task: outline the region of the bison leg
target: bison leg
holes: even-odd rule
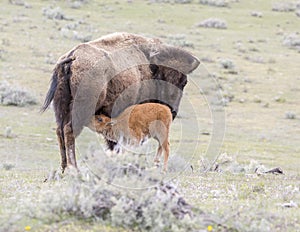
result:
[[[69,123],[64,126],[64,135],[66,151],[67,165],[68,166],[72,166],[76,168],[77,168],[77,166],[75,154],[75,135],[74,137],[72,126],[70,121]]]
[[[60,150],[61,158],[61,163],[62,173],[64,173],[65,167],[66,169],[67,163],[66,152],[64,139],[63,132],[60,126],[59,126],[56,131],[57,136]]]
[[[117,144],[116,142],[106,139],[105,139],[107,146],[107,147],[110,151],[114,151],[115,148]]]

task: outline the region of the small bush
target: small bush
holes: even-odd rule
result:
[[[92,36],[91,34],[79,33],[77,31],[73,31],[73,40],[77,40],[83,42],[87,42],[91,40],[92,40]]]
[[[220,7],[227,7],[229,6],[228,1],[224,0],[200,0],[199,3],[205,5]]]
[[[3,169],[7,171],[12,169],[15,168],[15,165],[10,163],[3,163],[2,165]]]
[[[172,35],[167,37],[167,43],[175,46],[182,47],[187,47],[194,48],[194,44],[191,42],[186,40],[186,36],[184,35],[179,34],[177,35]]]
[[[192,3],[193,0],[149,0],[149,3],[166,3],[175,4],[173,3],[182,4],[187,4]]]
[[[256,103],[262,103],[262,99],[259,97],[261,96],[255,95],[254,96],[253,102]]]
[[[170,0],[149,0],[149,3],[170,3]]]
[[[51,52],[47,54],[45,58],[45,63],[48,64],[52,65],[56,64],[56,60],[57,61],[53,54]]]
[[[275,102],[280,103],[285,103],[286,101],[286,100],[283,96],[279,95],[280,96],[275,96],[274,99]]]
[[[77,9],[81,8],[83,4],[81,2],[77,1],[73,2],[70,3],[70,8]]]
[[[192,2],[192,0],[174,0],[175,3],[182,4],[188,4]]]
[[[7,138],[11,138],[15,137],[15,136],[12,131],[12,128],[8,126],[8,127],[5,128],[4,137]]]
[[[76,22],[67,24],[63,27],[60,29],[60,33],[62,37],[73,40],[77,40],[81,42],[87,42],[91,40],[92,39],[92,35],[86,32],[85,33],[79,32],[77,32],[82,30],[80,28],[81,21]],[[78,29],[78,31],[77,30],[75,29]]]
[[[88,3],[90,1],[86,0],[74,0],[76,1],[71,1],[69,2],[70,8],[77,9],[81,8],[82,6],[83,5]]]
[[[7,51],[3,49],[0,48],[0,59],[1,61],[5,61],[5,57],[7,56]]]
[[[295,49],[299,51],[300,51],[300,37],[298,33],[294,33],[284,36],[283,42],[282,42],[284,46],[291,47],[289,48]]]
[[[272,7],[272,11],[283,12],[288,12],[295,11],[296,7],[297,6],[293,3],[289,2],[278,2],[280,3],[275,3]]]
[[[244,58],[249,61],[255,63],[262,64],[266,63],[265,59],[261,56],[245,56]]]
[[[18,87],[12,86],[6,82],[2,82],[1,84],[0,82],[0,104],[5,105],[22,106],[33,105],[37,104],[37,101],[33,94],[24,89],[22,89]]]
[[[196,26],[200,27],[211,28],[223,29],[227,29],[227,25],[226,21],[222,20],[223,19],[214,18],[210,18],[208,19],[207,19],[201,22]]]
[[[285,114],[285,118],[288,119],[296,119],[296,114],[293,112],[286,112]]]
[[[49,19],[55,20],[53,19],[60,20],[68,20],[65,15],[62,11],[60,7],[56,7],[54,8],[51,6],[47,7],[46,7],[42,9],[42,11],[43,15],[47,17]]]
[[[220,59],[219,62],[221,68],[226,69],[232,70],[235,69],[235,65],[233,61],[229,59]]]
[[[214,59],[209,56],[204,56],[203,58],[202,56],[200,60],[205,63],[213,63],[216,61]]]
[[[252,11],[251,14],[251,16],[255,17],[262,18],[263,14],[260,12],[256,11]]]
[[[14,5],[23,6],[27,3],[23,0],[9,0],[9,3]]]

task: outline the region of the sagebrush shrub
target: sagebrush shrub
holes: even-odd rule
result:
[[[82,220],[98,221],[104,224],[120,227],[134,231],[198,231],[206,227],[208,222],[204,220],[208,216],[200,210],[195,208],[187,202],[180,194],[176,184],[172,181],[165,181],[154,176],[148,175],[145,167],[137,163],[135,158],[127,158],[124,162],[119,159],[116,163],[111,159],[104,159],[102,155],[96,165],[101,170],[95,174],[95,170],[91,168],[82,168],[80,172],[69,170],[67,177],[53,181],[48,180],[48,186],[40,191],[38,199],[34,202],[30,201],[25,204],[26,211],[26,215],[48,223],[66,220],[71,217]],[[139,182],[144,182],[148,188],[139,189],[125,188],[131,185],[130,181],[134,181],[135,185],[139,186]],[[85,159],[86,163],[90,162],[89,157]],[[115,185],[122,182],[122,186]],[[92,157],[99,157],[99,152],[97,152],[97,156]],[[92,162],[97,163],[94,159]]]
[[[196,26],[200,27],[211,28],[223,29],[227,29],[227,25],[226,21],[222,20],[223,19],[213,18],[209,18],[201,22]]]
[[[186,35],[182,34],[179,34],[175,35],[171,35],[167,37],[167,43],[175,46],[182,47],[187,47],[194,48],[194,44],[186,39]]]
[[[200,0],[199,3],[205,5],[220,7],[227,7],[229,6],[228,1],[224,0]]]
[[[300,37],[299,33],[290,33],[292,34],[285,35],[283,39],[283,45],[291,48],[300,51]]]
[[[290,2],[279,2],[274,4],[273,3],[272,10],[272,11],[283,12],[288,12],[295,11],[296,7],[296,5],[294,3]]]
[[[60,7],[55,7],[55,8],[51,6],[47,7],[46,7],[42,9],[42,14],[48,18],[49,19],[55,20],[53,19],[60,20],[65,20],[67,19],[65,15],[61,9]]]
[[[37,104],[37,100],[34,95],[34,94],[25,89],[23,89],[17,86],[13,86],[11,85],[7,82],[1,82],[0,85],[0,104],[4,105],[21,106],[33,105]]]

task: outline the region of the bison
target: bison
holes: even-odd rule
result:
[[[185,50],[164,44],[158,39],[123,32],[110,34],[89,42],[80,44],[59,58],[52,75],[50,86],[43,105],[41,111],[45,111],[52,101],[56,119],[57,127],[56,131],[60,148],[62,173],[68,165],[77,167],[75,153],[75,139],[89,122],[94,115],[104,114],[108,117],[116,117],[125,109],[131,105],[149,102],[161,103],[167,105],[175,118],[177,113],[183,90],[187,82],[187,75],[198,67],[200,61],[194,56]],[[113,150],[117,142],[106,139],[109,149]]]
[[[127,108],[117,117],[112,119],[104,115],[95,115],[88,126],[92,130],[102,134],[106,139],[125,146],[127,145],[138,146],[143,144],[147,139],[152,138],[158,141],[158,148],[154,162],[158,165],[160,161],[159,159],[162,153],[164,153],[164,164],[163,171],[167,172],[167,165],[169,154],[169,131],[172,120],[172,115],[168,106],[156,103],[143,103],[145,104],[134,105]]]

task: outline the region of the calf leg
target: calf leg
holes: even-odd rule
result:
[[[155,165],[158,166],[160,162],[160,157],[162,153],[163,149],[162,145],[159,143],[159,145],[154,161]]]
[[[57,136],[60,150],[61,158],[61,163],[62,173],[64,173],[64,171],[67,165],[66,151],[64,138],[62,128],[61,130],[61,126],[59,126],[56,131]]]
[[[72,166],[76,168],[77,168],[77,166],[75,154],[75,135],[74,137],[72,126],[70,121],[69,123],[64,126],[64,135],[66,151],[67,165],[68,166]]]
[[[160,157],[161,155],[163,151],[164,153],[164,171],[168,170],[167,169],[167,165],[169,153],[169,145],[168,138],[169,124],[159,120],[154,120],[156,121],[152,121],[149,126],[149,130],[151,137],[158,141],[159,145],[156,156],[154,161],[157,165],[159,162]]]
[[[170,151],[169,147],[169,143],[167,140],[163,143],[164,155],[164,166],[163,171],[166,172],[167,172],[167,168],[169,155],[169,149]]]

